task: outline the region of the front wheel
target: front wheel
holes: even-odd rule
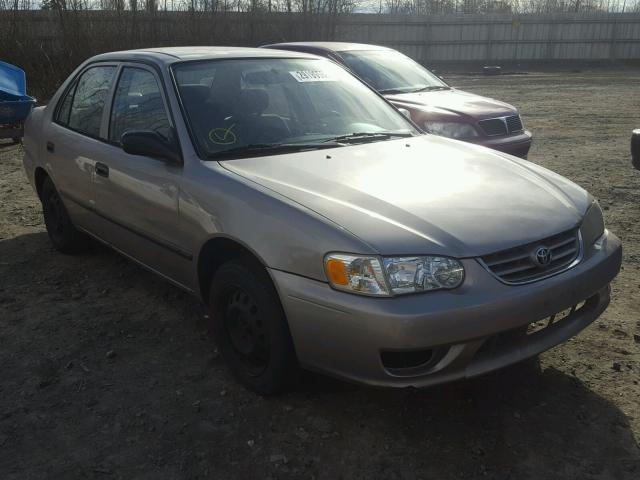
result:
[[[50,178],[45,178],[42,186],[41,197],[44,219],[48,234],[51,241],[55,248],[61,252],[68,254],[79,253],[86,250],[89,244],[89,238],[74,227],[60,196]]]
[[[287,322],[277,294],[267,273],[262,266],[256,265],[249,261],[231,260],[220,267],[215,274],[210,291],[210,304],[214,323],[213,327],[220,351],[228,366],[239,381],[251,390],[263,395],[277,394],[293,384],[298,375],[299,368]]]

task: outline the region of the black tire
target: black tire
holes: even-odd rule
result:
[[[236,259],[223,264],[214,275],[210,291],[210,306],[213,322],[213,330],[222,356],[236,378],[249,389],[262,395],[270,395],[280,393],[295,383],[299,374],[299,368],[293,344],[286,319],[276,291],[267,273],[262,266],[250,261]]]
[[[67,254],[72,254],[86,251],[90,242],[89,238],[74,227],[70,219],[67,211],[51,179],[48,177],[43,180],[41,195],[41,199],[45,224],[50,239],[55,248],[61,252]]]

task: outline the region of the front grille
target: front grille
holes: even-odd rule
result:
[[[510,116],[505,119],[509,133],[511,134],[515,133],[520,132],[523,130],[523,125],[519,115],[513,115],[515,116]]]
[[[526,335],[533,335],[542,331],[552,325],[567,319],[575,312],[581,309],[586,302],[583,301],[571,307],[556,313],[545,319],[529,323],[526,327],[525,331]]]
[[[487,136],[497,136],[518,133],[523,131],[523,125],[519,115],[509,116],[478,121],[480,126]]]
[[[562,271],[570,267],[580,253],[580,242],[578,230],[573,229],[545,239],[485,256],[481,258],[482,262],[488,270],[505,283],[518,284],[534,281]],[[541,247],[545,247],[550,254],[550,258],[546,264],[542,265],[536,259],[536,255]]]
[[[487,360],[507,353],[511,351],[517,351],[522,352],[527,350],[524,347],[544,335],[549,327],[553,327],[561,323],[569,322],[575,319],[576,315],[581,314],[583,309],[587,310],[592,309],[598,300],[596,295],[569,308],[554,314],[542,320],[501,332],[487,338],[474,356],[474,361],[478,361]]]

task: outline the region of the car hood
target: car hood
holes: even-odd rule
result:
[[[424,108],[478,119],[517,114],[517,110],[512,106],[506,103],[500,101],[455,89],[449,90],[442,90],[401,94],[387,95],[386,98],[393,103],[401,103],[407,106],[418,108]]]
[[[221,161],[223,167],[274,191],[318,213],[355,235],[381,254],[440,254],[461,257],[472,257],[535,241],[572,228],[578,224],[592,200],[586,191],[564,178],[529,162],[478,146],[430,135],[417,137],[275,156]]]

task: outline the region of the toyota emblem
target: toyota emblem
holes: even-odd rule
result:
[[[536,249],[533,253],[532,257],[534,261],[538,266],[542,267],[546,266],[551,262],[552,258],[552,253],[550,249],[546,247],[542,246]]]

